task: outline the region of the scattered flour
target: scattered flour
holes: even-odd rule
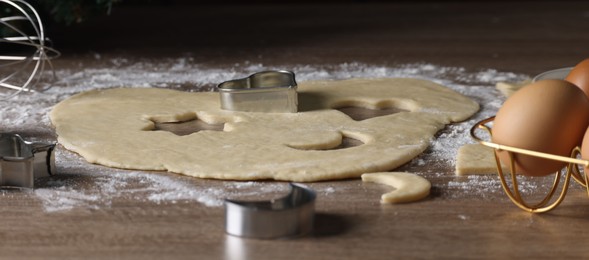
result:
[[[367,65],[359,63],[349,63],[319,66],[299,65],[284,67],[270,67],[259,64],[242,63],[226,68],[213,68],[195,63],[191,58],[170,59],[154,61],[137,61],[121,58],[107,60],[98,54],[94,54],[101,64],[91,66],[79,65],[80,70],[56,70],[59,80],[49,91],[34,94],[24,93],[6,101],[0,107],[0,120],[1,132],[15,132],[31,136],[44,136],[47,140],[55,137],[47,114],[54,105],[73,94],[87,90],[118,87],[157,87],[193,91],[212,91],[217,83],[230,79],[243,77],[259,71],[273,69],[287,69],[295,72],[298,81],[366,77],[410,77],[431,80],[449,87],[477,101],[481,106],[481,111],[468,121],[451,125],[441,132],[426,152],[411,162],[408,167],[417,167],[432,163],[438,167],[454,169],[456,151],[461,146],[472,141],[467,132],[476,121],[494,115],[503,102],[493,86],[498,81],[521,81],[528,76],[490,69],[478,71],[468,71],[464,68],[444,67],[431,64],[410,64],[393,67]],[[259,182],[225,182],[212,188],[185,177],[164,173],[149,173],[137,171],[124,171],[103,167],[98,170],[91,170],[102,166],[89,165],[76,155],[66,151],[60,151],[57,155],[58,171],[67,173],[42,181],[33,193],[42,203],[47,212],[55,212],[79,208],[97,209],[110,206],[122,198],[132,198],[136,200],[157,203],[199,203],[213,207],[221,206],[224,198],[235,195],[244,196],[265,193],[280,193],[289,189],[285,183]],[[496,176],[472,176],[459,180],[451,176],[443,176],[450,179],[442,189],[455,190],[458,195],[473,192],[480,194],[502,191]],[[328,196],[338,192],[333,186],[319,183],[309,185],[319,193]],[[533,185],[523,185],[525,189],[533,190]],[[435,172],[425,174],[443,175]]]
[[[98,173],[84,173],[85,183],[81,183],[75,178],[60,180],[51,180],[34,191],[36,196],[40,198],[46,211],[51,212],[69,210],[78,207],[97,209],[106,206],[110,206],[119,199],[130,198],[136,201],[147,201],[157,203],[182,203],[197,202],[210,207],[222,207],[224,199],[233,196],[250,196],[267,193],[285,192],[289,189],[284,183],[269,183],[253,182],[248,186],[243,186],[239,183],[228,182],[224,184],[222,188],[199,187],[187,181],[175,178],[177,176],[167,176],[156,173],[149,173],[133,171],[113,171]]]
[[[479,197],[494,197],[493,194],[503,193],[501,182],[496,174],[491,175],[470,175],[463,178],[458,178],[447,183],[448,192],[454,190],[458,190],[465,191],[471,195],[475,194]],[[546,189],[548,183],[524,176],[518,176],[518,180],[519,190],[522,195],[532,195],[539,189]],[[457,196],[455,194],[450,196]]]
[[[458,218],[462,220],[468,220],[471,218],[469,216],[460,214],[459,216],[458,214]]]

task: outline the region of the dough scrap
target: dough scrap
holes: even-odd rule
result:
[[[259,113],[226,111],[220,109],[218,92],[185,92],[153,88],[123,88],[89,91],[75,95],[57,104],[49,115],[58,135],[58,142],[66,148],[79,154],[89,162],[118,168],[168,171],[203,178],[242,180],[271,179],[285,181],[305,182],[358,177],[363,173],[391,170],[407,162],[425,150],[436,132],[449,123],[465,120],[480,109],[477,103],[454,91],[432,82],[418,79],[384,78],[380,79],[354,79],[338,81],[313,81],[299,83],[299,113]],[[198,119],[210,124],[224,123],[224,131],[201,131],[183,137],[164,131],[154,131],[155,122],[178,122]],[[356,121],[334,108],[353,106],[375,109],[395,107],[410,111]],[[362,145],[344,149],[330,149],[338,146],[344,137],[360,140]]]
[[[520,82],[500,82],[496,83],[496,87],[505,97],[509,97],[518,90],[527,85],[533,82],[532,81],[531,79],[527,79]]]
[[[363,182],[370,182],[383,184],[392,186],[396,189],[381,196],[381,203],[385,204],[388,203],[404,203],[417,201],[427,197],[429,195],[431,187],[431,183],[426,179],[420,176],[414,174],[402,172],[381,172],[377,173],[372,173],[362,174],[361,177]]]
[[[456,175],[461,176],[468,175],[491,174],[497,174],[497,166],[495,158],[493,154],[493,148],[488,147],[481,144],[467,144],[459,148],[457,155],[456,168]],[[508,172],[509,168],[502,164],[502,168],[504,172]]]

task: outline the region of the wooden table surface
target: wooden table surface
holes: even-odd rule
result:
[[[586,247],[589,235],[583,228],[589,223],[589,197],[574,183],[563,205],[546,214],[529,214],[515,207],[500,190],[489,192],[454,187],[448,183],[469,183],[468,177],[456,177],[451,161],[446,165],[426,163],[409,164],[397,170],[420,174],[433,182],[432,195],[422,202],[398,205],[380,205],[379,195],[391,189],[375,184],[365,184],[357,179],[308,184],[320,192],[316,204],[317,217],[314,234],[302,238],[285,240],[257,240],[232,237],[224,234],[222,207],[208,207],[202,204],[165,201],[160,203],[132,196],[124,197],[102,204],[54,212],[45,210],[36,196],[20,191],[3,191],[0,195],[0,258],[13,259],[92,259],[342,259],[483,258],[494,259],[517,258],[589,258]],[[384,66],[425,63],[445,67],[459,67],[471,71],[489,69],[531,75],[550,69],[572,65],[589,56],[589,1],[500,1],[418,2],[402,1],[398,3],[371,2],[224,5],[206,4],[195,5],[153,4],[145,6],[126,5],[115,7],[111,16],[95,18],[84,24],[65,28],[58,26],[49,29],[56,46],[64,55],[54,62],[57,68],[83,71],[105,65],[101,61],[116,58],[156,62],[161,59],[189,56],[202,67],[218,68],[246,62],[271,66],[288,66],[294,64],[324,65],[350,63]],[[87,165],[76,156],[65,157],[79,162],[73,166],[58,168],[63,176],[39,182],[41,187],[64,183],[75,184],[78,189],[93,188],[98,178],[90,172],[109,172],[104,167]],[[224,181],[195,179],[168,173],[152,174],[180,180],[197,189],[226,188]],[[55,138],[51,130],[17,129],[29,138]]]

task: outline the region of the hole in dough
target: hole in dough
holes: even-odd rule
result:
[[[354,120],[357,121],[361,121],[372,118],[377,117],[389,115],[401,112],[408,112],[408,110],[398,108],[394,107],[390,107],[379,109],[372,109],[363,107],[349,106],[337,108],[336,109],[343,113],[344,113]]]
[[[351,137],[345,136],[342,137],[342,142],[340,145],[328,150],[336,150],[349,148],[359,146],[365,144],[362,141]]]
[[[190,135],[190,134],[205,130],[212,131],[223,131],[225,123],[215,124],[209,124],[199,119],[195,119],[187,121],[179,122],[154,122],[154,127],[151,131],[167,131],[179,136]]]
[[[327,151],[345,149],[359,146],[365,144],[364,142],[358,139],[349,136],[343,135],[342,136],[341,143],[340,143],[336,146],[327,148],[323,147],[304,146],[292,145],[287,145],[293,149],[304,150]]]

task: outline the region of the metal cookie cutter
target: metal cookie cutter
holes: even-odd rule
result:
[[[220,93],[221,104],[221,108],[225,110],[252,112],[287,112],[296,113],[298,104],[296,88],[297,89],[294,72],[279,70],[277,71],[265,71],[256,73],[244,78],[227,81],[220,84],[217,87]]]
[[[310,232],[313,228],[316,195],[313,190],[303,185],[290,183],[291,191],[286,197],[268,201],[256,201],[250,202],[230,200],[225,200],[225,225],[226,233],[236,236],[252,238],[266,239],[270,239],[301,236]]]
[[[24,140],[17,134],[0,134],[0,186],[9,187],[17,187],[34,188],[34,179],[38,177],[50,176],[55,173],[54,144],[28,142]]]

